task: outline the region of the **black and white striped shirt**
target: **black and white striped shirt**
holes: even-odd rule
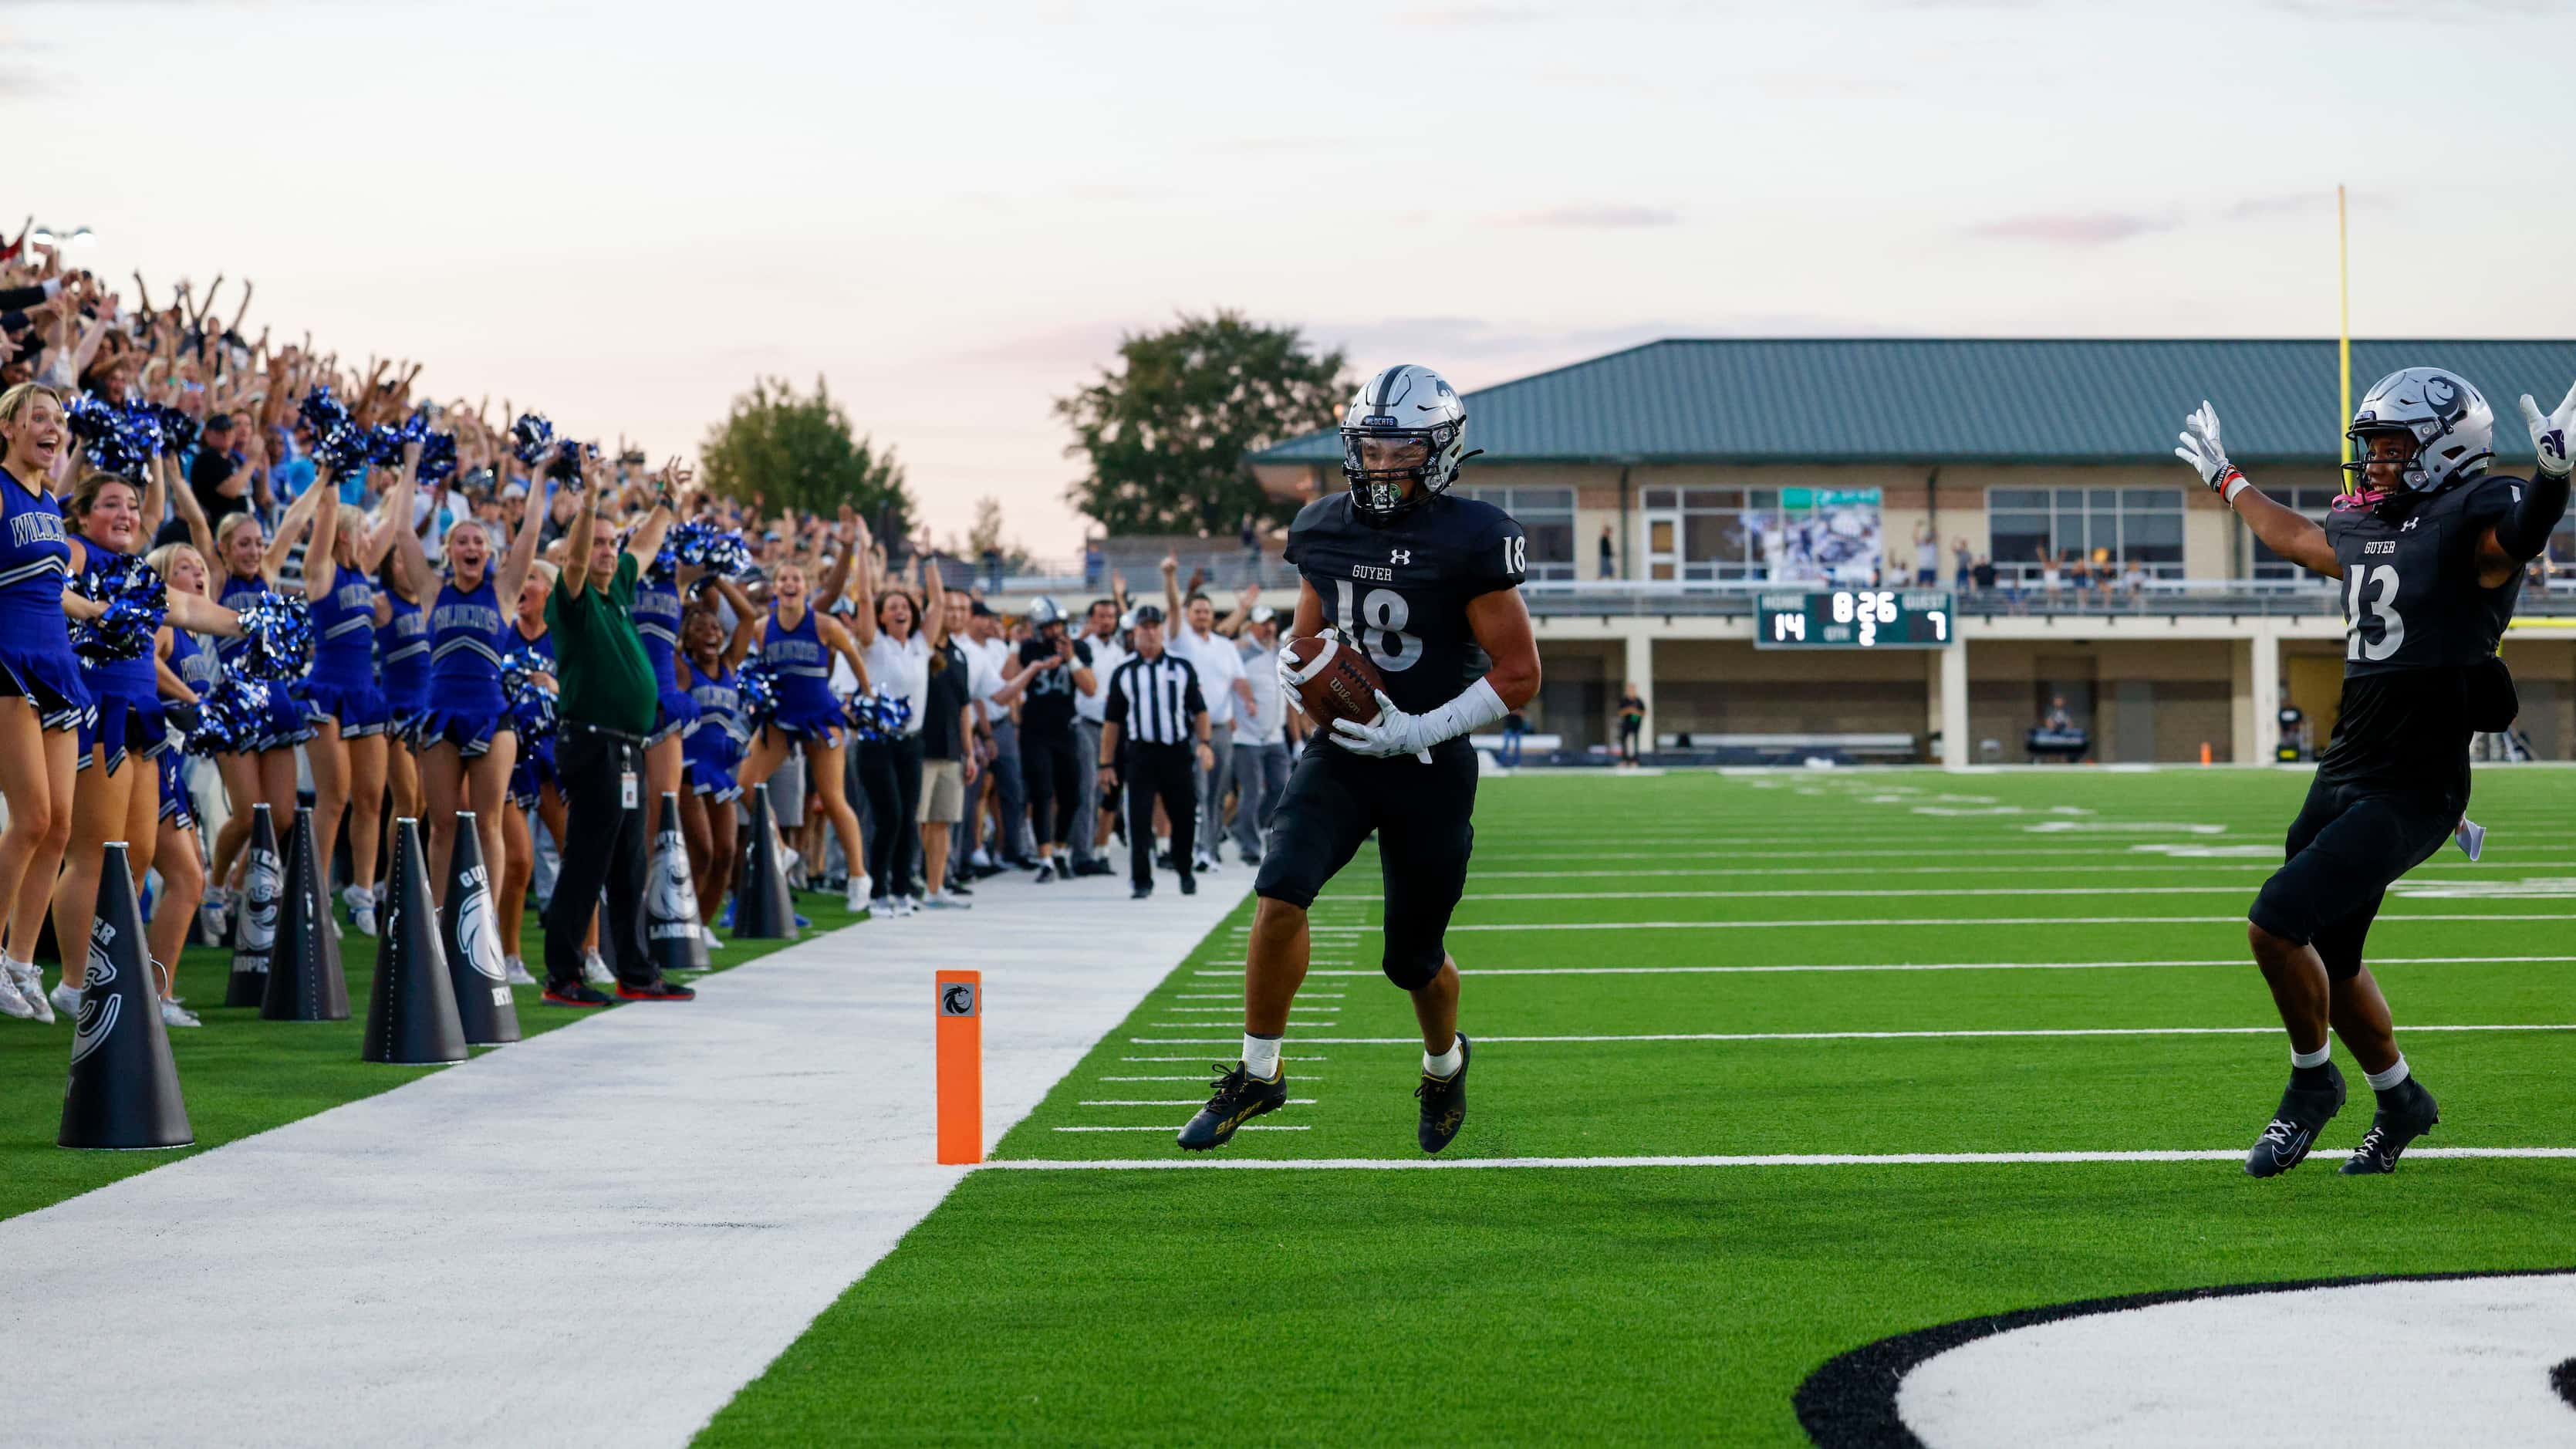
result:
[[[1196,739],[1195,721],[1207,711],[1195,671],[1189,663],[1167,649],[1150,660],[1140,654],[1128,657],[1111,675],[1104,720],[1121,727],[1123,739],[1137,744],[1186,745]]]

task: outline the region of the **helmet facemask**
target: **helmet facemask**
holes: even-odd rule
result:
[[[1371,523],[1385,523],[1400,516],[1423,499],[1444,491],[1454,477],[1454,468],[1442,468],[1439,461],[1456,439],[1456,424],[1445,423],[1429,429],[1358,426],[1343,426],[1344,472],[1350,487],[1354,511]]]
[[[2476,390],[2455,375],[2438,368],[2416,367],[2394,372],[2373,386],[2355,413],[2345,436],[2354,444],[2355,460],[2342,465],[2354,489],[2365,494],[2431,493],[2485,472],[2492,459],[2493,414]],[[2401,489],[2372,487],[2370,469],[2396,462]],[[2371,457],[2373,441],[2399,438],[2408,444],[2402,456]]]

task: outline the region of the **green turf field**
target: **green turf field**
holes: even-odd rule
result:
[[[997,1161],[1060,1166],[977,1171],[710,1425],[708,1445],[824,1440],[1205,1443],[1803,1441],[1789,1396],[1820,1362],[1878,1337],[1978,1314],[2146,1290],[2351,1274],[2576,1265],[2576,1160],[2411,1156],[2393,1178],[2340,1179],[2334,1166],[2368,1127],[2370,1095],[2346,1057],[2354,1097],[2306,1166],[2258,1183],[2231,1161],[1229,1169],[1177,1154],[1170,1135],[1204,1096],[1209,1063],[1236,1055],[1244,906],[995,1148]],[[1465,972],[1461,1026],[1478,1041],[1466,1130],[1439,1160],[2245,1149],[2267,1118],[2289,1066],[2270,1001],[2246,956],[2243,914],[2308,783],[2298,772],[2069,770],[1982,775],[1921,771],[1522,777],[1485,783],[1476,864],[1450,945]],[[2484,770],[2472,814],[2493,830],[2481,865],[2447,849],[2393,892],[2369,943],[2410,1060],[2445,1112],[2425,1147],[2576,1148],[2576,1033],[2567,988],[2576,950],[2576,770]],[[1375,861],[1365,853],[1316,907],[1315,962],[1287,1044],[1295,1107],[1257,1121],[1213,1162],[1424,1161],[1413,1143],[1418,1044],[1408,1002],[1377,974]]]
[[[0,1121],[10,1125],[0,1136],[0,1219],[28,1212],[117,1180],[390,1088],[444,1068],[370,1064],[359,1059],[374,977],[375,941],[346,931],[339,943],[351,1007],[350,1019],[334,1023],[267,1022],[254,1007],[223,1008],[231,953],[195,946],[184,951],[178,973],[178,993],[205,1025],[168,1032],[196,1144],[191,1148],[141,1152],[80,1152],[56,1147],[72,1034],[68,1017],[50,1027],[0,1016]],[[538,986],[514,988],[522,1035],[534,1036],[593,1013],[541,1005]],[[835,895],[809,894],[796,898],[819,932],[851,923]],[[727,969],[779,949],[785,942],[726,942],[712,957],[715,970]],[[523,926],[522,951],[530,962],[542,961],[544,931],[532,911]],[[59,977],[48,964],[48,986]]]

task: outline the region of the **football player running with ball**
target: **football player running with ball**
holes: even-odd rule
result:
[[[2512,682],[2496,652],[2524,579],[2524,565],[2541,552],[2569,500],[2570,436],[2576,433],[2576,389],[2550,414],[2521,398],[2539,462],[2533,481],[2489,473],[2494,415],[2467,381],[2440,368],[2407,367],[2372,386],[2350,422],[2358,460],[2344,465],[2354,482],[2322,526],[2259,492],[2227,461],[2217,417],[2207,403],[2189,418],[2177,451],[2274,552],[2318,574],[2342,580],[2348,651],[2338,719],[2302,810],[2286,836],[2287,863],[2263,885],[2249,912],[2249,940],[2291,1040],[2291,1081],[2245,1163],[2248,1174],[2269,1178],[2300,1163],[2346,1100],[2345,1082],[2328,1057],[2329,1025],[2364,1070],[2378,1102],[2372,1125],[2340,1170],[2347,1175],[2393,1172],[2402,1150],[2439,1121],[2434,1097],[2408,1073],[2385,998],[2362,960],[2364,938],[2390,884],[2439,849],[2462,819],[2470,791],[2469,735],[2507,727],[2516,713]]]
[[[1211,1100],[1177,1135],[1183,1150],[1221,1147],[1243,1123],[1288,1101],[1280,1042],[1309,961],[1308,906],[1372,833],[1378,835],[1384,892],[1382,970],[1412,997],[1424,1042],[1417,1141],[1424,1152],[1440,1152],[1463,1125],[1470,1040],[1457,1032],[1458,972],[1442,941],[1467,873],[1478,763],[1466,736],[1523,707],[1537,692],[1541,667],[1519,586],[1527,569],[1525,534],[1503,509],[1447,494],[1466,458],[1464,405],[1450,385],[1431,369],[1406,364],[1381,371],[1363,386],[1340,427],[1348,489],[1304,507],[1291,526],[1284,557],[1301,575],[1297,608],[1277,660],[1285,699],[1301,698],[1290,643],[1319,635],[1363,652],[1384,678],[1374,722],[1340,719],[1316,734],[1294,767],[1274,816],[1254,888],[1258,903],[1248,945],[1243,1059],[1213,1082]]]

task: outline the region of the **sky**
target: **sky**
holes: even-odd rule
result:
[[[985,495],[1034,554],[1075,553],[1086,524],[1063,500],[1082,468],[1051,403],[1099,376],[1124,335],[1227,307],[1344,350],[1355,373],[1420,361],[1469,390],[1661,336],[2331,336],[2336,324],[2334,186],[2350,185],[2353,331],[2375,337],[2576,337],[2575,6],[2560,0],[2242,0],[2226,5],[1824,0],[1772,3],[849,4],[343,0],[0,0],[0,222],[93,227],[92,270],[151,284],[256,280],[250,323],[341,353],[418,358],[429,393],[538,408],[571,433],[686,455],[757,376],[827,380],[862,432],[897,451],[930,531],[961,534]]]

